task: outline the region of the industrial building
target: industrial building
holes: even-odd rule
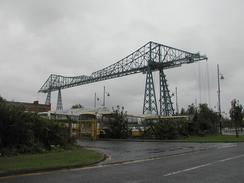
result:
[[[7,101],[7,103],[17,106],[23,107],[24,109],[24,111],[29,112],[39,113],[40,112],[47,112],[51,110],[51,104],[39,104],[39,101],[35,101],[32,103],[23,102]]]

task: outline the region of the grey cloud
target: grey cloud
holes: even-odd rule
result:
[[[224,110],[228,111],[230,100],[235,97],[244,102],[241,79],[244,65],[242,61],[244,54],[242,44],[244,40],[242,23],[244,18],[242,8],[244,4],[242,0],[226,1],[221,0],[211,1],[196,1],[192,0],[176,1],[163,1],[157,0],[153,2],[147,0],[123,1],[104,0],[100,1],[80,1],[76,0],[68,1],[61,0],[39,1],[26,0],[20,1],[15,0],[11,1],[0,1],[0,77],[5,79],[0,81],[0,94],[10,100],[31,101],[37,99],[45,101],[44,95],[35,93],[51,73],[71,76],[75,75],[90,74],[94,71],[110,65],[126,56],[144,44],[151,40],[192,52],[200,52],[208,55],[211,105],[216,105],[216,91],[217,85],[216,66],[219,62],[221,71],[225,76],[225,80],[221,81],[222,97]],[[126,106],[130,112],[141,113],[143,100],[145,75],[140,74],[68,89],[63,91],[63,98],[66,109],[74,103],[81,103],[88,106],[93,106],[93,98],[95,91],[102,97],[102,89],[105,84],[112,96],[108,99],[110,107],[118,104]],[[199,99],[198,63],[164,71],[166,72],[170,89],[173,93],[176,86],[178,87],[180,106],[185,106]],[[201,72],[202,102],[207,101],[208,94],[205,63],[201,63]],[[156,89],[158,98],[158,75],[154,73]],[[56,93],[53,93],[53,105],[56,105]]]

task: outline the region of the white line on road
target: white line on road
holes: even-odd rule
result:
[[[236,156],[235,156],[219,160],[213,162],[207,163],[200,165],[185,169],[172,172],[170,172],[166,174],[163,175],[165,176],[170,176],[185,172],[186,172],[197,169],[213,165],[214,164],[224,162],[231,160],[238,159],[244,157],[244,154]]]
[[[244,154],[241,155],[232,157],[220,160],[217,161],[219,162],[223,162],[236,159],[243,157],[244,157]]]
[[[227,144],[223,145],[217,148],[220,149],[227,148],[236,147],[238,145],[236,144]]]
[[[197,166],[185,169],[173,172],[168,173],[163,176],[169,176],[177,174],[184,172],[190,171],[196,169],[208,166],[212,165],[212,163],[208,163],[204,164]]]

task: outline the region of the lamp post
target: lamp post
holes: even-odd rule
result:
[[[221,117],[222,119],[221,112],[221,106],[220,91],[220,79],[224,79],[224,77],[221,73],[220,75],[219,68],[219,64],[217,64],[217,74],[218,88],[217,95],[218,93],[218,111],[220,119],[220,127],[219,125],[220,129],[220,133],[222,136],[222,126]]]
[[[110,95],[107,91],[106,93],[105,87],[104,85],[103,99],[103,107],[105,107],[105,97],[107,94],[108,98]]]
[[[99,99],[96,95],[96,93],[95,91],[94,98],[94,107],[96,110],[96,102],[100,100]]]

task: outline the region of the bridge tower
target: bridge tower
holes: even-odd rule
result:
[[[157,101],[156,98],[154,83],[153,78],[152,70],[151,66],[153,62],[152,54],[151,49],[152,49],[152,45],[150,41],[149,50],[149,56],[147,69],[146,74],[146,79],[145,88],[144,97],[143,110],[143,114],[154,114],[158,115]]]
[[[160,115],[167,116],[169,116],[174,115],[173,102],[172,104],[171,98],[170,91],[169,91],[167,82],[166,77],[162,68],[159,72],[160,91],[160,97],[159,101],[160,105]]]
[[[63,110],[62,99],[61,93],[61,89],[59,87],[58,92],[57,104],[56,109],[58,111],[62,111]]]
[[[47,93],[47,95],[45,103],[46,105],[50,105],[51,103],[51,93],[50,89]]]
[[[147,113],[150,114],[158,114],[157,102],[155,92],[153,77],[152,72],[149,67],[148,70],[146,74],[146,81],[145,88],[144,99],[143,110],[143,114]]]
[[[149,55],[146,76],[146,80],[144,97],[143,110],[143,114],[149,113],[150,114],[162,115],[167,116],[174,115],[173,102],[172,104],[171,98],[170,91],[169,91],[167,82],[166,77],[162,68],[160,69],[159,70],[159,90],[160,88],[159,95],[159,102],[160,110],[158,113],[157,102],[155,92],[155,88],[153,79],[152,70],[156,68],[155,63],[163,63],[164,60],[166,56],[165,54],[162,60],[162,48],[160,44],[157,49],[153,48],[155,50],[152,50],[152,42],[150,42],[149,45]]]

